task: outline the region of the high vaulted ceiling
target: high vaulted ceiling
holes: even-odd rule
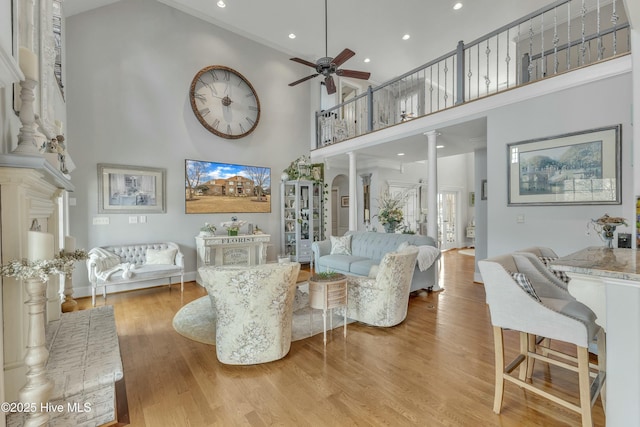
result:
[[[464,7],[453,11],[453,6],[459,0],[328,0],[328,56],[336,56],[343,48],[350,48],[357,54],[344,64],[343,68],[370,71],[372,85],[382,83],[455,49],[458,41],[470,42],[512,21],[550,4],[552,0],[460,0]],[[163,3],[286,53],[312,62],[325,55],[324,0],[226,0],[226,8],[218,8],[216,0],[157,0]],[[118,1],[114,0],[64,0],[65,16],[74,15]],[[310,73],[307,66],[291,63],[300,68],[300,77]],[[409,40],[401,40],[404,34],[410,34]],[[296,34],[295,40],[288,37],[290,33]],[[364,58],[370,58],[370,63],[364,63]]]

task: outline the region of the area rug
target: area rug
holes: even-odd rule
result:
[[[173,328],[180,334],[187,338],[206,344],[215,345],[215,314],[212,308],[209,296],[204,296],[183,306],[175,315],[173,321]],[[292,323],[292,341],[304,339],[323,332],[323,325],[322,310],[314,310],[311,317],[311,310],[308,305],[308,293],[298,294],[295,302]],[[334,329],[343,326],[344,317],[337,314],[337,310],[334,310],[332,322],[328,311],[327,316],[327,331],[333,326]],[[352,319],[347,319],[347,324],[352,323]]]
[[[462,249],[457,252],[460,254],[470,256],[475,256],[475,249],[473,248],[469,249]]]

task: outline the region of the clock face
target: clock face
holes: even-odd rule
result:
[[[203,126],[213,133],[221,137],[231,139],[241,138],[253,132],[259,122],[260,114],[260,103],[254,88],[246,78],[236,71],[227,67],[214,65],[206,67],[198,72],[191,83],[190,92],[190,103],[196,116]]]

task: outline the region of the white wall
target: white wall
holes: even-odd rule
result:
[[[587,246],[596,246],[604,244],[596,235],[585,235],[587,223],[593,218],[597,218],[606,213],[612,216],[621,216],[629,219],[630,227],[619,227],[617,231],[633,233],[635,221],[635,205],[633,183],[631,110],[631,74],[627,74],[550,94],[488,112],[487,133],[487,175],[489,188],[487,225],[488,233],[488,257],[535,245],[552,247],[559,255],[565,255]],[[522,141],[608,126],[622,123],[622,205],[538,206],[507,207],[507,144]],[[525,223],[516,223],[517,215],[524,215]]]
[[[273,236],[269,257],[279,252],[280,214],[279,176],[292,160],[308,152],[310,130],[310,90],[308,86],[289,88],[288,83],[300,78],[298,66],[290,61],[288,56],[151,0],[140,0],[133,2],[120,2],[68,18],[66,30],[68,137],[73,144],[73,155],[77,168],[71,177],[77,191],[72,195],[78,204],[71,207],[71,232],[78,239],[78,247],[90,248],[98,245],[171,240],[179,244],[185,254],[185,271],[194,273],[196,265],[194,236],[205,221],[216,224],[228,220],[232,214],[186,215],[184,204],[184,160],[193,159],[271,167],[273,191],[270,214],[236,213],[239,218],[258,225]],[[188,93],[192,78],[203,67],[214,64],[228,66],[242,73],[255,87],[261,103],[261,118],[256,130],[245,138],[234,140],[222,139],[207,131],[196,119],[191,109]],[[167,213],[147,215],[147,224],[128,224],[128,215],[109,215],[110,225],[92,225],[92,218],[98,215],[97,162],[167,168]],[[74,275],[75,289],[87,286],[86,270],[83,265]]]

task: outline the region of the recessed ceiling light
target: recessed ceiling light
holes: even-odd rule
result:
[[[364,61],[365,63],[369,63],[371,61],[370,58],[365,58]]]
[[[397,156],[403,156],[406,154],[404,153],[400,152],[402,153],[397,153]]]
[[[463,6],[463,4],[459,2],[458,2],[454,4],[453,8],[454,10],[458,10],[462,8]]]
[[[217,6],[221,8],[222,8],[226,7],[226,3],[222,0],[220,0],[217,2]]]
[[[436,148],[444,148],[444,145],[437,145]]]
[[[287,36],[291,39],[295,39],[296,37],[297,36],[293,33],[291,33]]]
[[[410,37],[410,35],[408,34],[404,34],[406,35],[403,35],[402,39],[404,40],[408,40]]]

